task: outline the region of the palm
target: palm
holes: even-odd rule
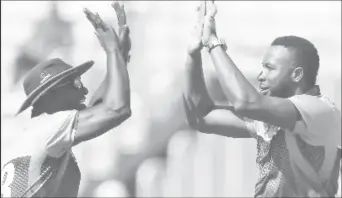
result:
[[[203,31],[203,18],[205,14],[205,8],[206,10],[205,3],[202,3],[198,9],[197,10],[197,20],[196,24],[193,29],[191,34],[190,41],[188,45],[188,52],[189,54],[193,54],[194,52],[199,51],[202,49],[202,44],[201,40]]]
[[[191,36],[190,42],[188,46],[188,51],[190,54],[201,49],[202,45],[201,39],[202,35],[202,26],[201,28],[200,24],[197,24],[194,28],[192,33]]]
[[[121,4],[117,1],[116,1],[112,3],[112,6],[114,9],[117,17],[119,29],[119,37],[120,49],[123,55],[128,62],[129,58],[129,52],[131,48],[131,40],[129,34],[130,32],[129,28],[126,23],[127,23],[127,19],[126,14],[124,7],[124,5],[119,5]]]
[[[96,31],[96,35],[98,38],[102,47],[107,51],[111,51],[120,47],[119,39],[116,33],[113,28],[109,27],[101,18],[98,13],[95,14],[88,9],[86,8],[85,7],[84,12],[88,20],[89,20],[95,29]]]
[[[213,1],[208,1],[207,8],[208,12],[206,16],[204,18],[203,33],[202,38],[202,42],[205,46],[207,44],[212,37],[216,37],[216,29],[215,20],[214,18],[217,13],[217,9]]]

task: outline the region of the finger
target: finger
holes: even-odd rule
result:
[[[109,26],[102,20],[101,21],[100,26],[104,31],[108,31],[109,30]]]
[[[121,11],[120,3],[118,1],[114,1],[112,4],[112,6],[114,9],[116,13],[116,14],[118,18]]]
[[[205,0],[204,3],[204,9],[203,7],[204,11],[203,9],[204,14],[203,12],[204,16],[207,14],[207,1]]]
[[[206,1],[202,2],[202,3],[197,13],[197,23],[201,25],[202,24],[203,26],[206,10]]]
[[[217,8],[215,4],[214,5],[214,1],[208,1],[207,6],[209,7],[207,15],[209,15],[211,17],[215,17],[215,16],[217,13]]]
[[[125,8],[123,4],[120,7],[120,3],[117,1],[115,1],[112,5],[112,6],[114,9],[115,10],[118,22],[118,23],[120,27],[126,24],[126,15]]]
[[[126,25],[122,27],[119,29],[119,36],[121,41],[125,39],[125,37],[127,37],[129,35],[130,31],[128,26]]]
[[[84,8],[83,11],[87,16],[87,17],[91,15],[93,15],[93,14],[88,8]]]
[[[95,16],[89,9],[85,8],[83,9],[85,10],[83,10],[88,20],[88,22],[89,20],[95,29],[96,29],[96,25],[97,26],[95,22]]]
[[[199,22],[203,19],[204,15],[204,3],[202,3],[198,6],[197,11],[197,22]]]
[[[101,28],[97,28],[99,29],[96,29],[96,34],[98,37],[101,36],[99,37],[103,36],[104,32],[105,31]]]
[[[118,36],[116,32],[113,27],[110,27],[110,29],[113,33],[116,38],[117,40],[118,38]]]
[[[108,26],[102,19],[98,13],[96,13],[95,18],[95,22],[97,27],[102,29],[104,31],[108,31],[109,27]]]
[[[119,15],[119,20],[118,20],[120,25],[126,25],[127,18],[125,9],[124,4],[122,4],[121,9],[121,11]]]
[[[102,30],[101,22],[102,24],[102,19],[100,17],[98,13],[94,14],[93,13],[90,17],[90,20],[96,30],[101,28]]]
[[[112,7],[116,10],[119,10],[120,8],[120,2],[119,4],[118,0],[116,0],[112,3]]]

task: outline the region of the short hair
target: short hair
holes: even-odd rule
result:
[[[289,49],[294,51],[296,56],[296,60],[299,65],[303,67],[304,73],[304,78],[310,87],[316,84],[316,80],[318,73],[320,63],[320,59],[316,47],[309,41],[303,38],[295,36],[282,36],[284,37],[279,37],[274,40],[271,45],[272,46],[282,46]]]

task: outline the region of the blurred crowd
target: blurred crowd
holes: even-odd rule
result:
[[[122,125],[105,135],[74,148],[82,174],[79,196],[110,197],[124,197],[133,196],[144,197],[229,196],[253,196],[255,180],[255,163],[256,143],[252,140],[241,140],[223,139],[213,135],[199,133],[186,128],[181,96],[182,72],[185,61],[185,42],[192,27],[196,2],[158,1],[125,1],[132,42],[131,61],[128,66],[131,82],[132,117]],[[59,57],[71,64],[76,65],[90,59],[95,61],[95,66],[85,74],[83,80],[91,96],[99,85],[105,73],[105,55],[100,48],[92,29],[82,12],[83,7],[91,8],[116,27],[115,14],[106,1],[94,2],[43,1],[33,2],[7,1],[1,3],[1,49],[1,144],[1,157],[12,151],[5,149],[17,137],[12,126],[21,124],[11,121],[16,110],[25,97],[21,84],[24,74],[39,62],[50,58]],[[321,60],[321,67],[318,80],[323,93],[331,98],[341,110],[341,8],[339,2],[262,2],[217,2],[220,12],[217,18],[218,27],[227,41],[229,53],[251,82],[255,84],[263,53],[274,37],[292,34],[306,38],[314,43],[318,49]],[[226,100],[215,76],[208,55],[204,55],[204,61],[207,85],[214,100],[221,102]]]

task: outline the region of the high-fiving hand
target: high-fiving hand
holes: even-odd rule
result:
[[[95,29],[98,37],[101,35],[106,34],[113,34],[113,39],[117,39],[118,43],[117,47],[120,51],[127,62],[128,62],[130,57],[129,53],[131,48],[130,31],[128,25],[125,23],[127,22],[126,13],[124,7],[124,5],[119,5],[121,4],[117,1],[112,2],[112,6],[115,10],[118,22],[119,30],[119,34],[118,36],[112,27],[111,27],[102,20],[98,13],[94,14],[88,9],[84,9],[84,13],[85,13],[87,18],[91,23]],[[102,42],[101,46],[104,47],[104,41],[102,38]],[[99,33],[100,30],[100,35]]]
[[[112,7],[113,7],[116,13],[117,19],[118,21],[119,31],[120,49],[125,59],[129,62],[130,57],[129,53],[131,49],[131,40],[129,35],[130,33],[129,26],[128,28],[127,22],[126,11],[125,13],[124,4],[120,5],[120,4],[117,0],[112,3]]]
[[[96,14],[92,13],[89,9],[85,8],[84,11],[88,20],[91,22],[96,31],[95,33],[103,49],[108,53],[108,52],[112,52],[120,49],[118,36],[113,28],[108,26],[101,18],[96,12]]]
[[[205,47],[207,45],[210,40],[217,37],[216,32],[215,15],[216,17],[217,12],[217,8],[213,1],[207,1],[206,6],[206,14],[204,18],[203,30],[202,39],[202,43]]]
[[[190,55],[191,55],[197,52],[201,51],[202,47],[203,47],[202,42],[203,26],[206,9],[206,3],[204,0],[204,2],[200,4],[197,8],[197,20],[195,25],[192,30],[189,43],[188,44],[187,50]]]
[[[201,3],[201,4],[197,9],[197,20],[195,25],[192,31],[189,44],[187,50],[190,55],[196,52],[197,52],[201,51],[202,47],[207,45],[210,40],[216,37],[216,29],[214,16],[215,17],[217,13],[217,8],[213,1],[205,1]]]

